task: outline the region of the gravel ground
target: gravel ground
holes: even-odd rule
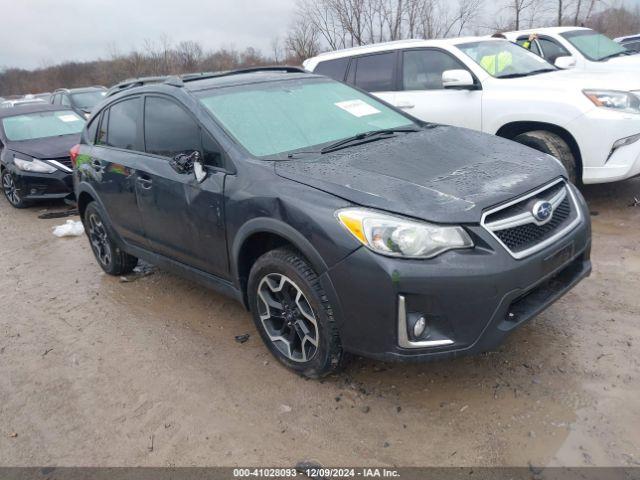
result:
[[[343,372],[319,382],[300,379],[276,364],[261,343],[249,315],[238,304],[170,273],[153,269],[121,279],[104,275],[94,261],[86,237],[55,239],[50,230],[66,219],[39,220],[42,209],[59,210],[65,206],[49,205],[19,211],[0,200],[0,465],[119,466],[253,465],[292,466],[304,459],[327,465],[475,466],[484,465],[640,465],[640,257],[639,244],[640,206],[630,206],[640,194],[640,180],[584,188],[593,214],[593,274],[551,308],[512,335],[500,350],[475,357],[428,364],[386,364],[355,358]],[[233,336],[250,333],[248,342],[239,345]]]

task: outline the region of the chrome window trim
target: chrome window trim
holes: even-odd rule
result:
[[[514,259],[521,259],[533,254],[547,247],[572,230],[581,223],[583,219],[583,215],[571,186],[563,178],[559,178],[524,196],[519,197],[507,203],[491,209],[484,212],[481,218],[481,225]],[[486,217],[534,196],[558,184],[559,183],[564,183],[564,192],[568,192],[574,208],[577,214],[575,219],[571,223],[548,238],[537,244],[529,248],[519,252],[514,252],[506,246],[494,232],[486,225]],[[556,200],[557,195],[551,198]],[[524,222],[528,224],[533,222]],[[501,228],[497,231],[504,229],[505,228]],[[520,215],[515,216],[520,218]],[[565,198],[563,197],[560,202]]]

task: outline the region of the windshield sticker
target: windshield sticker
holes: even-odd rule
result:
[[[345,101],[335,103],[336,106],[357,117],[361,117],[381,113],[379,110],[363,101],[359,99],[355,100]]]
[[[61,121],[66,122],[74,122],[78,120],[78,116],[77,118],[75,115],[65,114],[67,115],[59,115],[58,117]]]

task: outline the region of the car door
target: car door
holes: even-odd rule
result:
[[[400,66],[401,78],[401,90],[397,93],[394,104],[411,115],[424,121],[460,126],[478,130],[482,130],[482,91],[479,87],[475,89],[444,89],[442,81],[442,75],[445,70],[467,70],[475,78],[466,66],[451,54],[443,50],[434,48],[422,48],[405,50],[401,52]]]
[[[143,168],[138,172],[137,197],[142,215],[144,228],[153,251],[203,271],[222,277],[228,276],[228,266],[224,217],[224,203],[223,198],[225,174],[222,151],[210,134],[199,125],[194,116],[173,99],[167,97],[150,95],[145,97],[144,122],[144,135],[146,154]],[[207,177],[200,184],[192,173],[178,173],[169,163],[177,154],[192,154],[195,150],[200,152],[207,169]]]
[[[83,164],[82,168],[88,170],[92,185],[98,194],[114,229],[127,242],[147,248],[148,246],[136,197],[137,168],[144,158],[142,139],[142,97],[129,97],[112,105],[93,120],[98,123],[94,144],[90,151],[88,164]],[[92,123],[88,131],[94,130]]]
[[[375,95],[389,103],[394,104],[397,86],[397,51],[392,51],[366,55],[353,58],[350,63],[349,70],[347,74],[347,82]]]

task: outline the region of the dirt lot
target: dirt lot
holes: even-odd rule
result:
[[[262,346],[248,314],[234,302],[163,271],[121,279],[102,275],[84,238],[56,239],[50,228],[65,221],[37,219],[42,207],[17,212],[0,198],[0,465],[155,465],[293,465],[302,460],[314,460],[325,465],[640,465],[640,248],[639,244],[640,206],[629,206],[640,193],[640,179],[617,184],[585,188],[593,216],[593,275],[537,319],[515,333],[499,351],[472,358],[421,365],[383,364],[356,358],[343,373],[320,382],[306,381],[281,368]],[[250,332],[250,341],[239,345],[233,336]]]

